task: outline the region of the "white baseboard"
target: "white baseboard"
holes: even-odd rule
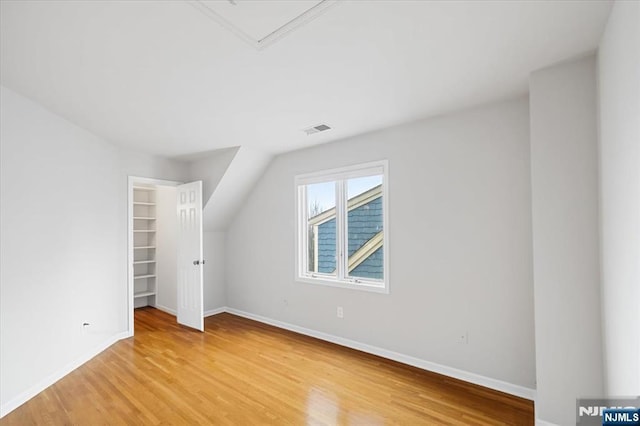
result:
[[[221,307],[210,310],[204,311],[204,318],[221,313],[226,311],[226,307]],[[155,308],[172,315],[177,317],[177,311],[168,307],[160,305],[156,305]]]
[[[559,425],[539,419],[536,418],[535,421],[535,426],[559,426]]]
[[[204,312],[204,316],[205,318],[211,316],[219,314],[227,311],[228,308],[226,307],[220,307],[218,308],[217,308],[210,310]]]
[[[176,316],[177,314],[177,312],[173,309],[166,307],[165,306],[156,304],[155,307],[155,308],[171,315]]]
[[[392,360],[468,382],[530,400],[534,400],[537,392],[532,389],[458,369],[431,362],[363,343],[302,327],[232,308],[227,307],[226,312],[250,319],[337,344]]]
[[[48,376],[30,388],[0,406],[0,419],[6,415],[67,375],[105,350],[118,341],[131,336],[126,332],[122,332],[110,337],[83,356],[68,364],[58,371]]]

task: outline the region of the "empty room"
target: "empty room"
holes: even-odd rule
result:
[[[0,0],[0,425],[184,424],[259,425],[579,425],[640,424],[640,0],[511,1],[327,0]]]

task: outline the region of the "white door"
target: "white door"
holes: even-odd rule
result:
[[[204,332],[203,289],[203,262],[202,221],[202,181],[197,181],[177,186],[177,209],[179,230],[178,234],[177,297],[177,322]]]

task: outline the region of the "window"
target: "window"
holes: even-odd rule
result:
[[[388,256],[387,161],[381,161],[361,165],[298,176],[296,178],[297,208],[297,248],[296,277],[298,281],[383,292],[388,292]]]

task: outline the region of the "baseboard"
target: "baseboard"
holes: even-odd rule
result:
[[[535,426],[559,426],[559,425],[539,419],[535,419]]]
[[[0,406],[0,419],[6,415],[37,395],[44,390],[58,381],[105,350],[118,341],[131,336],[126,332],[122,332],[112,336],[90,351],[83,356],[68,364],[58,371],[45,378],[30,388]]]
[[[221,307],[210,310],[208,310],[204,312],[204,316],[205,318],[211,316],[219,314],[227,311],[228,308],[226,307]]]
[[[295,325],[235,309],[227,307],[226,312],[309,336],[351,348],[433,372],[506,393],[530,400],[535,400],[536,390],[473,373],[424,360],[374,346]]]
[[[177,314],[176,310],[160,305],[156,304],[155,307],[157,309],[174,316],[177,316]]]
[[[214,315],[225,312],[226,311],[226,307],[221,307],[210,310],[204,311],[204,318]],[[177,317],[177,311],[168,307],[160,305],[156,305],[155,308],[172,315]]]

